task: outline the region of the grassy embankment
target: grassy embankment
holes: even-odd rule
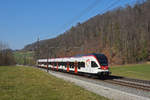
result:
[[[80,87],[76,86],[72,83],[66,82],[60,79],[58,79],[38,69],[27,67],[5,66],[0,66],[0,100],[107,100],[106,98],[102,97],[90,92],[85,90]]]
[[[112,73],[112,75],[124,76],[125,77],[133,78],[146,80],[150,80],[150,64],[137,64],[135,65],[130,65],[116,66],[112,66],[110,69]]]

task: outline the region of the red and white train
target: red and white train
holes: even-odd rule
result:
[[[92,53],[92,54],[76,56],[74,57],[60,58],[44,59],[40,59],[36,62],[38,63],[38,67],[46,68],[59,71],[72,72],[76,73],[76,74],[80,73],[93,75],[104,76],[108,76],[110,73],[108,66],[108,62],[107,57],[103,54],[98,54]]]

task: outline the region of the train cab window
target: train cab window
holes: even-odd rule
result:
[[[96,61],[91,61],[91,67],[98,67],[98,65],[94,62]]]
[[[108,66],[108,60],[106,56],[104,55],[96,55],[97,58],[101,66]]]

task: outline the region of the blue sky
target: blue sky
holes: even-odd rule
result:
[[[76,23],[81,22],[83,22],[96,15],[106,11],[120,6],[124,6],[128,4],[132,4],[136,2],[136,0],[84,0],[0,0],[0,41],[7,43],[8,43],[11,49],[21,49],[26,45],[35,42],[37,39],[37,37],[40,37],[40,39],[46,39],[55,37],[60,34],[69,29],[72,25],[76,25]],[[113,6],[110,5],[113,4]],[[105,8],[110,8],[108,9]]]

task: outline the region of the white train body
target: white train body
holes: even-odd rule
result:
[[[80,73],[84,73],[98,75],[109,75],[110,71],[109,73],[108,62],[107,57],[103,54],[89,54],[87,55],[80,56],[74,57],[60,58],[44,59],[40,59],[36,62],[38,62],[38,66],[41,67],[42,67],[54,70],[61,71],[71,72]]]

